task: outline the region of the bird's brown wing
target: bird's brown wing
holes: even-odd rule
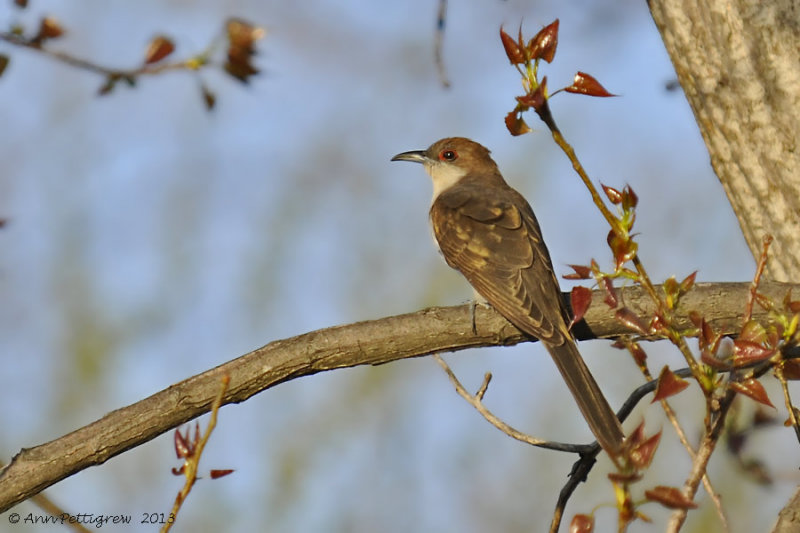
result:
[[[485,298],[495,309],[522,330],[552,345],[561,345],[567,340],[566,315],[547,249],[542,239],[540,228],[527,201],[513,189],[506,187],[498,191],[464,183],[459,186],[443,192],[432,205],[430,213],[435,235],[443,255],[449,265],[462,273],[481,296]]]
[[[582,358],[567,326],[567,314],[561,298],[560,290],[538,224],[528,203],[521,195],[509,187],[484,187],[463,177],[462,182],[440,194],[432,205],[430,213],[436,238],[448,264],[462,273],[470,283],[498,312],[524,332],[540,339],[548,349],[587,422],[603,448],[613,457],[619,451],[624,436],[622,427]]]

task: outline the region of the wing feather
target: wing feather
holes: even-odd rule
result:
[[[568,334],[566,324],[567,316],[547,250],[542,240],[541,231],[530,206],[524,198],[510,187],[487,189],[465,178],[458,186],[442,192],[432,206],[430,213],[436,238],[445,259],[450,266],[460,271],[480,294],[498,311],[523,331],[553,345],[562,345]]]

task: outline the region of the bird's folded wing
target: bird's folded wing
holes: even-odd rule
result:
[[[447,263],[461,272],[479,293],[499,312],[523,331],[553,345],[560,345],[567,339],[566,314],[547,251],[543,243],[539,226],[527,201],[510,187],[488,195],[480,187],[462,186],[446,191],[435,200],[430,213],[436,238]]]

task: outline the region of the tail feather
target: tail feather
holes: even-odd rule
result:
[[[603,449],[613,458],[619,453],[624,437],[624,433],[620,422],[608,403],[581,356],[574,340],[568,337],[565,342],[559,345],[545,344],[577,403],[592,432]]]

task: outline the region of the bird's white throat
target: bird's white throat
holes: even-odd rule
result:
[[[425,164],[425,170],[431,176],[433,184],[433,191],[432,202],[436,200],[440,194],[458,182],[468,171],[453,164],[441,163],[433,163],[431,164]]]

